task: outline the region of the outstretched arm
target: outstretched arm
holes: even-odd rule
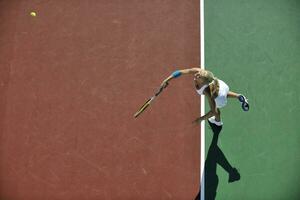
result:
[[[163,85],[167,86],[169,81],[182,75],[190,74],[194,74],[199,72],[200,71],[204,69],[198,68],[190,68],[188,69],[177,70],[175,71],[163,81],[162,85]]]

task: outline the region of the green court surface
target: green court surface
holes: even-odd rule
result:
[[[224,124],[218,144],[228,160],[234,167],[238,168],[241,175],[241,180],[230,184],[227,182],[228,174],[218,165],[217,172],[219,179],[216,200],[296,200],[300,199],[299,187],[300,183],[300,135],[299,131],[300,109],[300,91],[299,87],[300,67],[300,0],[294,0],[229,0],[225,1],[217,0],[206,0],[205,5],[205,63],[206,69],[213,71],[216,76],[225,81],[229,85],[231,90],[244,94],[249,98],[250,106],[250,112],[243,112],[237,100],[229,100],[228,106],[221,110]],[[212,138],[212,133],[206,124],[206,152]]]

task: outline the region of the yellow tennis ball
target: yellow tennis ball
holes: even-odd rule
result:
[[[34,17],[37,15],[36,12],[30,12],[30,14],[33,18]]]

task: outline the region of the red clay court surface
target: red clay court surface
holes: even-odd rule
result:
[[[7,200],[145,200],[158,200],[162,199],[183,200],[193,199],[199,190],[200,136],[200,125],[192,125],[192,121],[200,115],[200,99],[194,90],[192,77],[183,77],[173,82],[139,118],[134,119],[133,115],[143,102],[153,94],[164,78],[177,68],[199,66],[200,61],[199,12],[199,1],[163,0],[86,0],[54,0],[50,1],[30,0],[0,1],[0,35],[0,53],[1,57],[0,66],[0,126],[1,130],[0,151],[0,200]],[[37,17],[32,17],[28,14],[33,10],[37,12]]]

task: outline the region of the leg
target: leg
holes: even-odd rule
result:
[[[228,98],[237,98],[241,95],[234,92],[230,91],[229,91],[227,95]]]
[[[221,109],[217,108],[217,114],[215,116],[215,120],[218,122],[222,121],[221,120],[221,115],[220,110]]]
[[[241,103],[242,104],[242,108],[244,111],[248,111],[249,109],[249,104],[247,99],[244,95],[235,93],[236,92],[229,91],[227,95],[228,98],[234,98],[238,99]]]
[[[223,124],[221,120],[221,118],[220,114],[221,116],[220,109],[217,108],[217,114],[209,118],[208,121],[212,123],[217,125],[218,126],[222,126]]]

